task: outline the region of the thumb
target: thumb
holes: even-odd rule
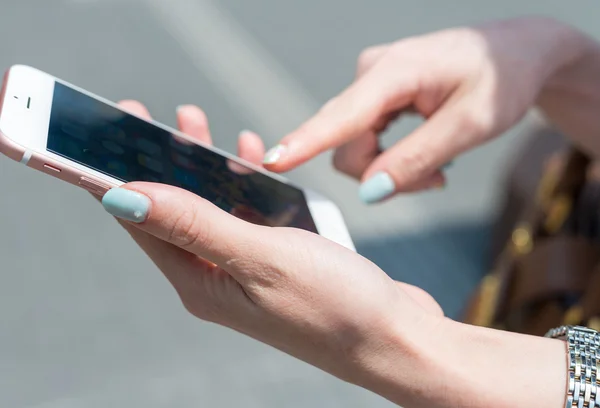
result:
[[[117,217],[131,222],[140,229],[164,241],[179,247],[221,267],[234,275],[235,271],[228,270],[228,263],[233,259],[244,257],[250,247],[260,252],[261,240],[257,231],[259,227],[236,218],[196,195],[185,190],[162,184],[135,182],[111,190],[104,195],[102,203],[107,212]]]
[[[493,121],[489,114],[480,114],[481,110],[472,101],[471,97],[444,106],[411,134],[378,156],[365,172],[360,190],[361,199],[368,203],[378,202],[397,193],[440,186],[445,183],[444,176],[439,170],[449,163],[458,155],[485,141],[493,130]]]

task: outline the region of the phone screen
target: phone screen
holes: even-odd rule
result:
[[[84,94],[59,82],[55,82],[47,148],[54,153],[125,182],[142,181],[165,183],[186,189],[210,201],[224,210],[247,221],[269,226],[289,226],[317,232],[303,191],[226,158],[208,149],[180,138],[163,129]]]

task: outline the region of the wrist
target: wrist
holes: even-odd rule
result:
[[[556,36],[553,40],[553,46],[554,52],[548,57],[547,66],[551,68],[549,74],[540,94],[541,99],[551,94],[567,92],[571,93],[590,88],[590,82],[598,78],[598,72],[600,61],[600,48],[597,42],[583,33],[568,26],[558,23],[556,30]]]
[[[382,325],[378,338],[378,347],[371,345],[369,350],[363,353],[355,375],[351,382],[369,390],[405,408],[415,408],[426,407],[431,408],[444,406],[433,403],[437,397],[428,391],[433,384],[431,380],[439,377],[438,367],[442,363],[435,348],[438,339],[443,338],[440,334],[445,318],[425,316],[413,325],[391,323]]]
[[[565,41],[564,50],[555,57],[558,62],[554,64],[554,70],[545,82],[538,96],[537,104],[550,123],[568,137],[577,145],[596,157],[600,157],[600,140],[597,136],[600,132],[600,123],[597,118],[600,107],[600,45],[594,40],[575,30],[565,34]]]
[[[550,82],[554,82],[560,73],[576,63],[585,53],[589,47],[590,39],[572,27],[555,19],[544,17],[526,17],[500,21],[483,27],[495,33],[490,39],[498,38],[502,39],[495,46],[493,41],[488,45],[492,51],[495,47],[499,53],[505,52],[502,47],[517,48],[520,52],[516,53],[517,57],[510,61],[513,70],[518,70],[518,73],[537,85],[536,89],[540,90]]]
[[[535,406],[562,407],[565,403],[567,363],[566,346],[563,341],[511,333],[465,325],[446,319],[432,319],[424,322],[420,329],[410,333],[400,330],[393,338],[393,343],[376,354],[363,369],[362,380],[357,383],[406,408],[467,406],[474,407],[509,407],[514,408]]]
[[[567,383],[567,347],[564,341],[501,331],[466,325],[453,322],[448,322],[454,329],[448,329],[444,358],[440,357],[442,364],[453,368],[447,374],[446,380],[458,379],[458,391],[462,396],[458,405],[463,406],[467,403],[475,407],[494,406],[501,407],[524,408],[538,405],[553,408],[564,407]]]
[[[559,21],[547,18],[539,18],[537,21],[537,35],[539,40],[538,45],[542,50],[543,56],[540,60],[540,76],[544,81],[542,90],[550,89],[557,86],[561,87],[566,78],[575,67],[579,66],[594,44],[594,41],[580,31],[566,24]]]

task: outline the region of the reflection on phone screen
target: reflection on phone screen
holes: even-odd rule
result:
[[[190,191],[212,202],[224,210],[250,222],[270,226],[289,226],[317,232],[309,210],[304,193],[299,189],[276,180],[239,163],[230,160],[210,150],[173,135],[169,132],[64,85],[56,81],[54,92],[48,139],[48,150],[103,173],[126,182],[135,181],[159,182],[176,186]]]

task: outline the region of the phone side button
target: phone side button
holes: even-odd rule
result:
[[[81,177],[79,181],[79,185],[90,192],[94,194],[100,195],[104,195],[108,191],[110,190],[110,186],[100,183],[85,177]]]
[[[61,171],[61,169],[57,167],[48,164],[44,164],[44,169],[49,170],[51,172],[60,173]]]

